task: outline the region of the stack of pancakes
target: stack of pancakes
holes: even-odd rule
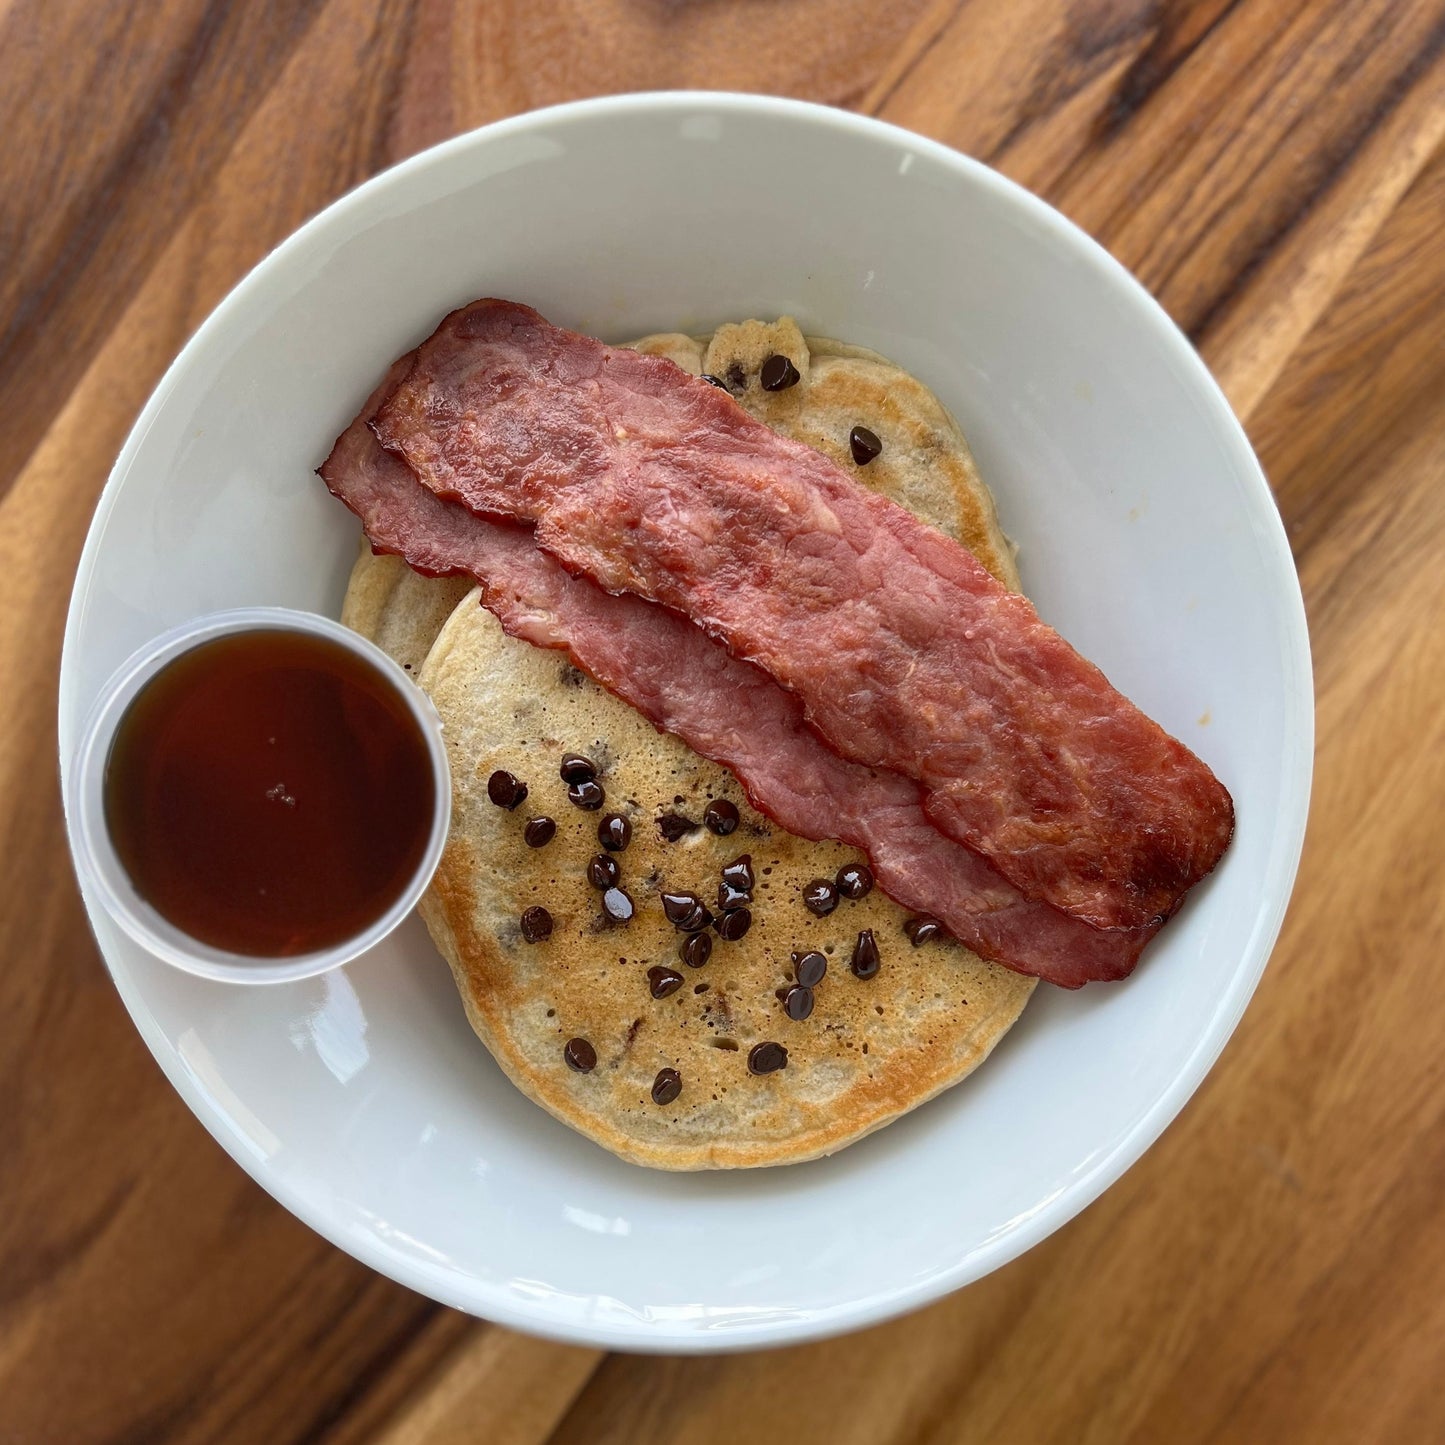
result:
[[[421,912],[452,969],[473,1028],[519,1089],[565,1122],[629,1161],[674,1170],[792,1163],[833,1152],[935,1095],[976,1068],[1021,1012],[1035,981],[988,963],[945,937],[913,946],[903,927],[909,915],[876,889],[820,918],[803,905],[804,886],[863,859],[851,849],[790,836],[754,810],[728,771],[698,756],[578,672],[564,657],[506,636],[467,580],[426,578],[364,547],[350,580],[342,619],[412,671],[443,719],[455,788],[450,839]],[[725,381],[740,404],[772,429],[808,445],[962,543],[1007,587],[1019,587],[1013,554],[957,425],[925,386],[873,353],[802,333],[789,319],[724,326],[708,339],[660,334],[634,346]],[[751,929],[734,943],[714,937],[710,959],[697,969],[681,962],[681,936],[663,915],[662,892],[693,892],[712,904],[723,866],[746,853],[755,874]],[[614,855],[637,912],[625,925],[608,920],[587,875],[601,817],[616,812],[631,822],[631,843]],[[809,1018],[790,1020],[778,995],[795,980],[793,954],[818,951],[829,961]],[[591,758],[607,797],[600,813],[573,807],[558,768],[566,753]],[[528,797],[512,810],[488,799],[488,777],[500,769],[527,783]],[[776,393],[760,387],[761,362],[778,353],[791,359],[802,380]],[[857,978],[848,965],[860,930],[872,930],[882,961],[873,978]],[[748,1070],[749,1051],[769,1040],[787,1048],[787,1067],[761,1076]],[[726,837],[701,825],[709,801],[734,802],[742,822]],[[521,913],[540,904],[554,919],[550,938],[530,944],[521,936]],[[883,443],[879,456],[858,467],[848,445],[853,427],[865,426]],[[564,1063],[563,1045],[576,1037],[593,1045],[597,1066],[581,1074]],[[666,1068],[681,1076],[681,1092],[667,1104],[653,1101],[653,1080]],[[523,842],[528,819],[552,817],[557,833],[540,849]],[[662,999],[652,996],[649,968],[671,968],[684,980]],[[656,822],[668,814],[698,825],[669,842]]]

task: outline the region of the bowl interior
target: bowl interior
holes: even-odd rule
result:
[[[368,1263],[446,1302],[537,1331],[631,1348],[723,1349],[818,1334],[873,1320],[984,1274],[1060,1225],[1136,1159],[1188,1097],[1226,1040],[1256,981],[1281,921],[1303,833],[1311,750],[1310,676],[1299,592],[1277,515],[1243,435],[1187,344],[1120,268],[1046,207],[977,165],[897,130],[809,106],[740,97],[668,96],[593,102],[526,117],[450,143],[374,181],[314,220],[246,279],[189,344],[138,423],[102,501],[76,587],[61,679],[61,757],[106,675],[139,643],[192,615],[236,605],[277,605],[337,613],[357,528],[311,473],[385,366],[454,306],[484,294],[526,300],[554,321],[612,339],[790,312],[806,330],[871,346],[920,375],[959,416],[1020,552],[1025,586],[1044,614],[1143,707],[1207,759],[1236,796],[1240,828],[1229,854],[1126,983],[1067,994],[1044,988],[986,1066],[954,1091],[833,1159],[771,1172],[676,1177],[626,1166],[553,1121],[515,1092],[469,1032],[445,966],[414,918],[371,955],[325,977],[264,989],[236,989],[185,976],[149,958],[93,909],[96,932],[125,1001],[168,1075],[214,1134],[278,1199]]]

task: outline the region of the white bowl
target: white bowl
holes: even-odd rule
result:
[[[484,294],[525,300],[556,322],[612,339],[789,312],[808,330],[873,347],[924,378],[964,423],[1040,610],[1144,708],[1203,755],[1234,793],[1240,822],[1231,850],[1127,981],[1070,994],[1044,987],[985,1068],[934,1103],[829,1161],[736,1175],[669,1176],[625,1165],[549,1118],[512,1089],[470,1032],[444,966],[415,918],[364,959],[317,979],[244,991],[189,977],[148,957],[87,899],[99,944],[138,1027],[177,1089],[220,1142],[286,1207],[376,1269],[446,1303],[538,1333],[626,1349],[702,1351],[795,1341],[873,1322],[979,1278],[1057,1229],[1138,1159],[1196,1088],[1239,1020],[1280,927],[1303,838],[1312,755],[1312,692],[1304,614],[1288,547],[1265,480],[1228,406],[1182,335],[1121,267],[1049,207],[984,167],[907,132],[838,112],[774,99],[673,93],[588,102],[517,118],[451,141],[371,181],[309,223],[246,278],[187,345],[139,419],[102,498],[76,582],[60,683],[61,764],[69,766],[81,721],[109,672],[141,642],[188,617],[228,606],[267,604],[336,613],[356,544],[356,526],[311,473],[388,361],[426,336],[447,309]]]

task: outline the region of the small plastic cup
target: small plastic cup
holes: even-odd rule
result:
[[[68,778],[64,801],[73,828],[75,864],[84,890],[99,900],[123,931],[156,957],[191,974],[232,983],[253,984],[287,982],[315,976],[359,957],[387,937],[417,904],[437,868],[448,834],[451,806],[450,772],[439,718],[424,691],[379,648],[341,624],[315,614],[275,607],[255,607],[208,614],[159,636],[132,655],[107,682],[87,719]],[[435,802],[427,846],[411,880],[385,913],[358,934],[320,951],[280,957],[242,955],[208,945],[176,927],[138,893],[110,838],[104,811],[105,772],[115,731],[133,701],[162,668],[193,648],[227,635],[267,629],[305,633],[336,642],[369,664],[406,704],[425,738],[435,785]]]

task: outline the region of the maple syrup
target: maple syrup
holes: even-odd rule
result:
[[[427,736],[395,686],[370,663],[339,643],[301,631],[259,629],[203,642],[163,667],[130,704],[116,731],[106,765],[103,793],[105,820],[116,853],[139,894],[172,924],[210,946],[253,957],[287,957],[320,950],[353,938],[386,913],[412,880],[427,849],[437,800]]]

